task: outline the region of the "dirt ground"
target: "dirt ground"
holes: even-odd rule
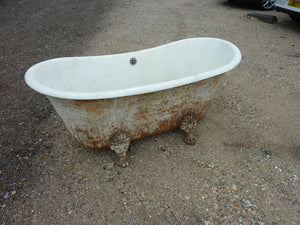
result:
[[[259,12],[254,6],[230,4],[225,0],[202,1],[198,0],[126,0],[120,1],[102,0],[0,0],[0,148],[1,152],[0,173],[0,224],[248,224],[300,224],[300,187],[299,182],[300,154],[300,94],[300,29],[286,14],[270,11],[265,13],[278,16],[278,23],[270,24],[246,16],[250,12]],[[126,169],[114,166],[116,155],[107,149],[95,150],[84,148],[75,142],[45,96],[38,94],[26,85],[23,78],[26,70],[35,63],[52,58],[66,56],[99,55],[132,51],[156,46],[188,37],[215,37],[225,39],[237,45],[242,53],[242,60],[239,66],[227,74],[219,85],[213,102],[206,116],[199,124],[195,132],[198,143],[194,146],[186,146],[182,140],[182,134],[177,130],[134,141],[130,147],[134,162]]]

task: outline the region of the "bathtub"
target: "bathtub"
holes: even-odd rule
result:
[[[195,144],[196,142],[193,132],[197,124],[205,115],[212,100],[215,88],[221,76],[239,64],[241,57],[239,49],[229,41],[213,38],[190,38],[144,50],[120,54],[98,56],[57,58],[41,62],[29,68],[25,75],[25,81],[34,90],[47,96],[71,133],[76,140],[85,147],[98,149],[108,147],[117,153],[118,157],[117,164],[124,167],[128,165],[131,159],[126,154],[131,141],[177,128],[181,129],[184,134],[184,142],[188,144]]]

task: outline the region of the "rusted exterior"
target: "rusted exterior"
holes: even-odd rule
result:
[[[173,129],[178,128],[181,120],[188,112],[193,112],[196,116],[197,121],[203,119],[212,101],[212,97],[216,86],[222,75],[220,75],[208,79],[182,86],[161,91],[150,93],[109,99],[89,100],[72,100],[50,97],[49,98],[60,116],[62,117],[68,129],[77,141],[88,148],[102,148],[108,146],[113,135],[120,130],[125,132],[134,140]]]

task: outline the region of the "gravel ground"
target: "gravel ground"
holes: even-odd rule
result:
[[[299,94],[300,84],[299,69],[300,45],[300,29],[287,15],[273,11],[264,12],[278,17],[278,23],[270,24],[246,16],[250,12],[259,12],[252,5],[235,5],[223,0],[200,1],[196,0],[125,0],[121,1],[101,0],[0,0],[0,148],[1,152],[0,175],[0,224],[247,224],[300,224],[299,174],[300,130],[299,122],[300,114]],[[27,87],[22,77],[29,66],[46,59],[64,56],[98,55],[131,51],[156,46],[184,38],[202,36],[222,38],[234,43],[240,48],[243,58],[241,64],[223,78],[207,115],[199,124],[195,132],[198,142],[194,147],[183,144],[181,133],[177,130],[134,141],[130,149],[135,161],[126,169],[114,166],[116,155],[107,149],[93,150],[82,147],[75,142],[46,98]]]

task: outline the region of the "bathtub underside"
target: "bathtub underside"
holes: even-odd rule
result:
[[[118,145],[114,150],[112,140],[118,139],[118,135],[124,139],[125,147],[130,144],[130,141],[174,129],[181,127],[187,136],[191,132],[187,131],[195,125],[193,125],[204,117],[212,100],[212,96],[221,75],[211,78],[190,84],[174,88],[156,92],[138,95],[110,99],[90,100],[71,100],[49,97],[51,102],[65,123],[68,129],[77,141],[84,146],[90,148],[99,149],[108,146],[119,154],[123,151]],[[185,124],[190,119],[195,121],[190,124]]]

